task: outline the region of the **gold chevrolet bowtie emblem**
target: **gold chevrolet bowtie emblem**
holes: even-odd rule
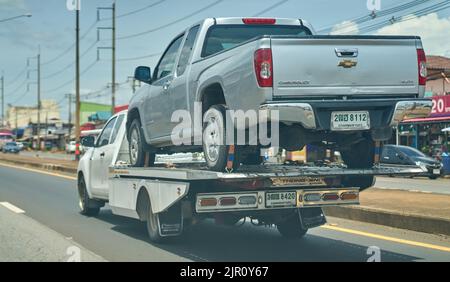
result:
[[[349,68],[353,67],[357,65],[357,62],[356,61],[348,60],[343,60],[339,62],[338,66],[344,67],[345,68]]]

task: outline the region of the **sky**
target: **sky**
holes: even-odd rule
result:
[[[301,18],[310,22],[319,34],[383,34],[418,35],[422,37],[424,48],[428,55],[450,56],[450,0],[372,0],[372,7],[380,8],[374,19],[369,18],[368,0],[316,0],[312,1],[292,0],[116,0],[117,11],[116,82],[120,84],[116,94],[117,104],[126,104],[132,95],[131,84],[127,80],[133,73],[136,66],[146,65],[154,69],[159,57],[173,37],[195,22],[208,17],[247,17],[251,16],[270,17]],[[5,104],[33,106],[37,104],[36,85],[36,56],[40,47],[41,61],[41,99],[52,99],[60,104],[62,119],[67,119],[68,105],[67,94],[74,93],[75,61],[75,12],[67,9],[66,0],[0,0],[0,71],[4,71],[5,83]],[[97,7],[111,7],[113,0],[81,0],[80,22],[81,88],[82,100],[110,104],[111,100],[111,60],[111,30],[105,28],[97,32],[98,27],[106,28],[111,27],[111,10],[100,10],[100,21],[97,21]],[[23,18],[2,22],[3,19],[30,12],[33,17]],[[409,4],[401,9],[391,9],[402,4]],[[128,39],[127,36],[143,33]],[[107,47],[98,51],[96,47]]]

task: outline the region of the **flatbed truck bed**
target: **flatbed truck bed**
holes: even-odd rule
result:
[[[343,167],[323,167],[269,164],[254,166],[243,166],[233,173],[210,171],[201,163],[177,163],[165,164],[161,163],[153,167],[131,167],[127,165],[117,165],[110,167],[110,187],[109,204],[114,214],[130,217],[149,222],[154,221],[153,227],[148,223],[150,238],[154,241],[162,241],[168,237],[181,235],[185,227],[205,218],[213,218],[219,223],[232,225],[243,219],[248,218],[260,225],[276,225],[282,235],[289,237],[302,237],[308,229],[327,223],[322,210],[323,206],[350,205],[358,205],[360,188],[345,185],[346,177],[356,175],[412,175],[423,172],[421,168],[414,166],[385,166],[377,165],[370,169],[350,169]]]

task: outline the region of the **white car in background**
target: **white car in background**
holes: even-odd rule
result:
[[[75,153],[76,149],[76,141],[70,141],[70,142],[66,144],[66,153],[71,154],[71,153]]]

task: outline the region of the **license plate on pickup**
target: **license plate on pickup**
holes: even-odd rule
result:
[[[440,169],[433,169],[433,174],[438,175],[440,175]]]
[[[331,117],[331,130],[335,131],[358,130],[365,130],[370,129],[370,117],[368,111],[341,111],[337,112],[332,112]]]
[[[297,204],[297,195],[296,191],[290,191],[288,192],[266,192],[266,207],[295,207]]]

